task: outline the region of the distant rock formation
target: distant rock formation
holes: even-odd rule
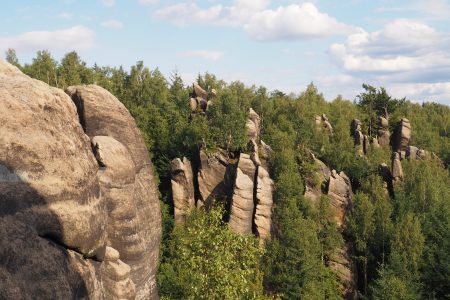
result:
[[[0,139],[0,265],[0,289],[2,296],[8,299],[30,299],[38,297],[48,299],[76,299],[80,298],[99,299],[158,299],[155,278],[161,230],[160,209],[149,156],[143,140],[130,114],[119,101],[105,90],[96,86],[73,87],[68,90],[72,99],[60,89],[53,88],[42,82],[30,78],[11,65],[0,60],[0,121],[2,128]]]
[[[273,151],[270,147],[261,140],[261,117],[250,107],[245,127],[248,140],[248,153],[229,153],[222,149],[218,149],[211,153],[204,150],[199,151],[198,167],[188,168],[198,170],[197,174],[193,174],[193,180],[186,179],[191,175],[186,172],[188,161],[178,159],[172,160],[172,187],[175,210],[175,218],[180,215],[185,216],[194,203],[199,207],[208,207],[216,201],[229,201],[229,228],[240,234],[254,234],[260,237],[261,241],[270,237],[271,231],[274,184],[269,174],[269,158]],[[191,96],[195,96],[197,105],[203,99],[215,97],[217,93],[213,91],[209,94],[198,85],[194,84]],[[193,194],[195,198],[195,189],[198,189],[198,199],[191,200]],[[181,212],[177,207],[189,207]],[[191,98],[191,103],[195,102]]]
[[[401,181],[403,178],[403,171],[400,158],[400,154],[398,152],[394,152],[392,156],[392,165],[391,170],[393,181],[396,182]]]
[[[196,83],[194,83],[192,88],[192,92],[190,95],[190,107],[192,114],[205,114],[208,108],[208,106],[212,104],[212,99],[216,97],[216,92],[213,88],[209,93],[204,90],[201,86]]]
[[[315,122],[318,127],[319,128],[323,129],[327,132],[332,135],[333,133],[333,129],[331,124],[329,121],[328,117],[324,114],[320,115],[316,115],[315,118]]]
[[[393,151],[395,152],[406,151],[407,145],[408,147],[411,139],[411,125],[409,120],[405,118],[402,118],[398,124],[397,124],[393,138]]]
[[[389,130],[389,124],[387,119],[383,117],[379,116],[381,117],[378,117],[378,133],[377,131],[378,137],[378,144],[382,147],[388,147],[390,143],[390,138],[391,138]]]

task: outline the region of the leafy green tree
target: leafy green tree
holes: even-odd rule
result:
[[[48,84],[54,86],[59,86],[58,82],[57,67],[57,62],[54,60],[49,51],[45,50],[41,51],[38,51],[35,58],[33,58],[32,63],[25,65],[23,71],[28,75],[32,77],[47,83]]]
[[[7,62],[20,68],[21,67],[19,61],[17,57],[16,52],[14,49],[10,48],[8,48],[5,53],[5,58]]]
[[[169,254],[161,264],[158,276],[159,290],[162,295],[177,299],[259,299],[263,298],[262,279],[262,274],[260,270],[260,261],[263,250],[258,244],[257,239],[252,236],[242,236],[232,232],[222,220],[223,210],[216,208],[207,211],[194,211],[188,219],[185,226],[175,227],[169,246]]]
[[[72,85],[87,84],[93,83],[94,81],[93,71],[87,67],[85,62],[82,61],[77,52],[73,51],[64,55],[58,68],[58,72],[60,80],[59,85],[60,87],[65,88]]]

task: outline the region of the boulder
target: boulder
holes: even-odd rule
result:
[[[418,158],[418,156],[419,148],[418,148],[414,146],[407,146],[406,149],[406,157],[407,157],[414,160]]]
[[[379,144],[381,147],[385,147],[389,146],[390,142],[390,136],[388,120],[385,118],[380,116],[379,118],[378,116],[378,140]]]
[[[256,167],[248,154],[241,153],[238,164],[233,195],[232,197],[231,204],[229,224],[230,229],[241,234],[252,234],[254,204],[254,188],[255,182],[254,182],[256,171]]]
[[[203,99],[206,100],[207,100],[208,96],[208,94],[201,86],[196,83],[193,83],[193,90],[194,98],[198,97]]]
[[[176,223],[185,223],[186,217],[189,213],[195,206],[194,186],[194,182],[192,169],[190,161],[186,158],[183,158],[183,160],[177,158],[171,161],[171,178],[172,194],[174,206],[174,215]]]

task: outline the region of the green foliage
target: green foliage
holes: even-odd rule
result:
[[[242,236],[232,232],[222,220],[223,210],[214,208],[207,212],[202,210],[194,211],[188,219],[186,225],[177,227],[173,231],[169,245],[168,255],[162,263],[158,274],[159,290],[162,295],[177,299],[263,299],[262,274],[260,270],[260,259],[264,249],[259,247],[257,239],[251,236]]]

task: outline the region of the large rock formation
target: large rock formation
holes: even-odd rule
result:
[[[405,118],[402,118],[399,122],[396,127],[395,132],[393,139],[393,150],[397,152],[398,151],[406,151],[407,145],[408,147],[410,142],[411,136],[411,125],[409,120]]]
[[[186,218],[189,213],[195,206],[195,197],[192,166],[190,162],[187,158],[183,158],[183,160],[177,158],[171,161],[171,178],[172,193],[174,205],[174,215],[176,223],[184,223]]]
[[[308,176],[305,176],[304,180],[305,182],[305,189],[304,196],[314,202],[318,202],[323,194],[323,192],[326,188],[325,184],[326,185],[329,181],[331,174],[330,169],[320,160],[316,158],[314,154],[310,153],[310,157],[312,161],[313,167],[313,173]]]
[[[104,89],[94,86],[69,88],[75,103],[62,91],[23,74],[15,67],[0,60],[0,123],[2,127],[0,138],[0,289],[2,297],[9,299],[28,299],[32,298],[59,299],[87,298],[94,299],[157,299],[155,276],[161,229],[159,202],[153,180],[151,163],[143,140],[131,116],[122,104]]]
[[[274,183],[264,166],[259,166],[257,170],[256,208],[255,212],[254,221],[257,235],[263,240],[267,239],[271,236],[272,226],[272,211],[273,203]]]
[[[329,121],[328,117],[324,114],[323,114],[320,116],[317,115],[313,118],[315,118],[315,122],[318,127],[324,130],[330,134],[333,134],[333,129],[331,124]]]
[[[403,179],[403,171],[400,158],[400,154],[398,152],[394,152],[392,156],[392,166],[391,170],[392,176],[394,182],[397,182]]]
[[[241,153],[238,164],[236,176],[233,196],[232,196],[230,213],[229,226],[235,232],[243,234],[251,234],[252,232],[254,207],[255,175],[257,170],[255,165],[248,154]]]
[[[338,227],[342,227],[344,223],[346,213],[351,206],[352,196],[353,196],[350,179],[346,175],[342,170],[339,174],[334,170],[332,170],[328,186],[328,195],[331,204],[334,209],[335,213],[336,221]]]
[[[198,174],[198,182],[200,195],[200,199],[197,200],[197,207],[209,206],[215,202],[216,198],[224,198],[229,193],[230,185],[230,179],[227,177],[231,175],[228,170],[229,166],[229,160],[225,153],[220,150],[212,154],[208,154],[202,150],[200,152],[200,164]]]
[[[111,221],[121,222],[126,239],[117,235],[108,237],[108,244],[118,242],[117,249],[120,253],[121,259],[131,267],[131,277],[136,287],[137,297],[142,298],[148,295],[156,295],[156,269],[161,229],[161,219],[157,188],[153,176],[152,165],[143,139],[132,117],[123,104],[103,88],[93,85],[81,86],[69,87],[68,91],[77,107],[80,121],[86,133],[91,139],[97,136],[109,136],[124,146],[128,152],[134,164],[132,188],[127,196],[131,198],[128,205],[121,208],[121,214],[114,214],[110,216]],[[125,197],[116,190],[120,188],[109,181],[106,189],[102,188],[102,192],[109,192],[120,199]]]
[[[190,95],[190,99],[189,103],[192,114],[193,115],[199,114],[203,114],[204,115],[207,110],[209,105],[211,105],[212,101],[213,98],[216,97],[216,92],[213,88],[208,94],[208,92],[204,90],[201,86],[196,83],[194,83],[192,87],[192,91]]]

